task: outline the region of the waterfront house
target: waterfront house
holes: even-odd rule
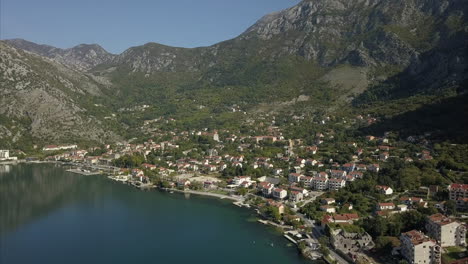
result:
[[[10,158],[9,154],[9,150],[0,150],[0,160],[8,160]]]
[[[142,170],[138,169],[132,169],[132,176],[137,179],[141,182],[143,182],[145,178],[144,172]]]
[[[189,185],[190,187],[191,182],[187,179],[182,179],[178,181],[177,182],[177,187],[182,188],[188,188]]]
[[[144,172],[140,169],[132,169],[132,176],[137,177],[144,176]]]
[[[203,187],[206,189],[214,189],[216,187],[213,183],[213,182],[210,181],[206,181],[203,183]]]
[[[248,188],[255,182],[249,181],[243,181],[239,186],[243,188]]]
[[[282,214],[284,214],[285,209],[284,205],[280,202],[277,202],[273,200],[269,199],[267,199],[267,205],[277,208],[279,213]]]
[[[232,184],[237,186],[241,185],[244,181],[250,182],[251,181],[251,177],[249,176],[238,176],[234,177],[234,178],[232,182]]]
[[[260,182],[257,186],[257,187],[262,193],[265,197],[267,197],[271,195],[274,187],[274,185],[268,182]]]

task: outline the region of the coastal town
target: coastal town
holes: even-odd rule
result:
[[[292,116],[285,127],[276,116],[261,115],[255,119],[246,121],[246,126],[238,130],[205,128],[198,130],[168,129],[173,119],[163,118],[145,121],[141,128],[146,137],[85,148],[76,143],[69,144],[34,146],[41,155],[27,155],[19,150],[0,150],[0,161],[57,162],[68,166],[71,172],[83,175],[105,174],[109,179],[144,190],[157,190],[210,196],[232,200],[235,206],[250,208],[258,213],[259,222],[276,228],[309,259],[321,259],[329,263],[435,263],[456,264],[468,262],[466,235],[468,216],[468,186],[465,172],[444,163],[443,157],[456,151],[456,145],[434,143],[429,140],[429,135],[409,136],[402,140],[391,131],[378,135],[347,136],[344,130],[377,122],[372,116],[357,116],[350,118],[327,116],[310,121],[313,125],[304,138],[292,138],[291,127],[304,121],[304,116]],[[11,158],[10,152],[19,157]]]

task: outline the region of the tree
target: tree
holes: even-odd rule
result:
[[[307,245],[305,241],[300,241],[298,245],[298,248],[302,251],[306,249]]]
[[[266,206],[262,208],[262,213],[267,217],[272,219],[276,221],[279,221],[281,218],[281,216],[279,212],[279,209],[273,206]]]
[[[446,211],[448,215],[454,215],[456,212],[456,205],[455,201],[451,200],[448,200],[445,204]]]
[[[161,183],[161,187],[166,188],[170,188],[171,186],[170,182],[166,181],[162,181]]]
[[[248,191],[246,188],[242,187],[237,189],[237,193],[242,196],[246,195]]]
[[[371,236],[376,237],[385,235],[387,231],[387,221],[381,217],[379,216],[374,217],[376,218],[368,218],[363,221],[363,226],[362,226]]]
[[[322,256],[326,257],[328,256],[330,252],[328,248],[328,244],[329,242],[328,237],[324,236],[323,236],[319,238],[320,248],[320,252],[324,255]]]
[[[195,181],[193,182],[191,182],[190,187],[193,190],[201,190],[203,186],[201,182]]]

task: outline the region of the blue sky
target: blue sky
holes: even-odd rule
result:
[[[0,39],[21,38],[43,44],[47,44],[63,48],[68,48],[81,43],[97,43],[112,53],[119,53],[132,46],[140,45],[149,42],[155,42],[172,46],[187,47],[207,46],[237,36],[264,15],[295,5],[300,0],[146,0],[0,0]]]

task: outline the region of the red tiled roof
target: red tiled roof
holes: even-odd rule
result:
[[[409,238],[413,245],[417,245],[431,240],[421,232],[416,230],[412,230],[402,234],[403,235]]]
[[[433,215],[432,215],[428,217],[429,220],[439,225],[444,225],[449,224],[453,222],[451,219],[444,215],[440,213],[438,213]]]
[[[468,184],[460,184],[454,183],[450,185],[450,189],[454,189],[463,190],[465,191],[468,190]]]

